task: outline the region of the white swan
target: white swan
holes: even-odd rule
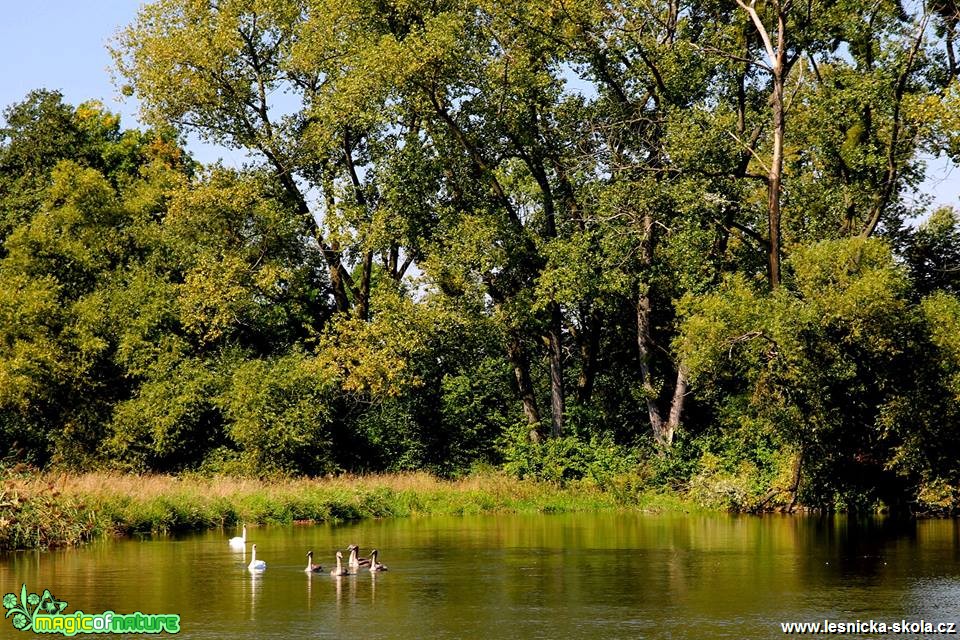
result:
[[[383,564],[378,562],[377,558],[378,554],[378,550],[373,549],[370,556],[370,563],[369,570],[372,572],[376,572],[387,571],[388,567]]]
[[[256,552],[257,546],[255,542],[252,546],[252,552],[251,561],[248,566],[249,571],[262,571],[266,569],[266,563],[261,560],[257,560],[256,556]]]
[[[231,538],[228,542],[230,547],[237,550],[245,550],[246,536],[246,528],[245,524],[242,528],[242,535],[239,537],[235,537]]]
[[[348,570],[342,566],[342,552],[337,550],[336,555],[336,568],[330,571],[330,576],[341,576],[350,575]]]
[[[359,546],[355,544],[352,544],[347,547],[350,553],[348,562],[348,566],[352,571],[357,571],[361,568],[368,568],[370,565],[370,560],[366,558],[359,558]]]
[[[303,571],[310,573],[315,572],[319,573],[323,571],[322,565],[312,563],[313,552],[308,550],[307,557],[307,563],[306,567]]]

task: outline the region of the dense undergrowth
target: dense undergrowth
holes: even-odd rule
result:
[[[287,525],[297,522],[340,522],[370,518],[506,513],[554,513],[620,510],[663,512],[707,511],[751,513],[811,508],[842,511],[908,510],[915,514],[942,515],[956,511],[956,491],[948,483],[927,483],[909,505],[890,504],[873,493],[863,493],[858,501],[842,500],[822,506],[813,502],[818,486],[797,471],[807,467],[798,452],[757,440],[750,442],[742,438],[678,440],[670,453],[659,453],[618,445],[608,438],[561,437],[534,444],[519,433],[504,443],[502,467],[479,467],[458,479],[422,472],[327,476],[314,478],[278,475],[259,477],[193,473],[170,474],[136,474],[103,470],[94,472],[42,471],[23,465],[0,469],[0,550],[47,548],[82,544],[99,537],[157,534],[235,527],[240,524]]]
[[[513,479],[497,472],[482,472],[460,480],[443,480],[424,473],[310,479],[278,479],[264,480],[218,477],[153,475],[141,476],[104,473],[72,474],[6,474],[0,494],[0,550],[46,548],[81,544],[97,537],[165,533],[233,527],[241,523],[282,525],[297,522],[338,522],[368,518],[499,513],[553,513],[631,508],[654,511],[692,509],[679,498],[656,492],[627,493],[602,490],[587,480],[562,484]]]
[[[43,548],[81,544],[98,537],[156,534],[234,527],[240,524],[288,525],[295,522],[339,522],[371,518],[504,513],[552,513],[613,510],[660,511],[769,512],[815,507],[822,510],[875,511],[905,506],[887,503],[874,493],[863,493],[858,501],[839,500],[832,504],[816,505],[816,480],[798,474],[799,453],[760,438],[680,438],[669,453],[624,446],[604,437],[584,438],[569,436],[532,444],[519,430],[503,442],[501,467],[475,467],[471,473],[452,479],[425,472],[331,475],[313,478],[287,475],[247,476],[218,473],[144,474],[104,470],[86,473],[38,469],[24,465],[0,467],[0,550]],[[918,497],[906,507],[915,514],[946,514],[954,511],[956,500],[950,484],[923,485]]]

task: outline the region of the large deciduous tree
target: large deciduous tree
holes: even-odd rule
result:
[[[924,153],[957,159],[959,121],[954,6],[784,0],[722,3],[668,0],[440,0],[431,3],[310,0],[157,0],[112,42],[124,90],[140,99],[154,132],[121,131],[115,117],[92,102],[73,109],[52,92],[36,92],[6,112],[0,140],[0,299],[1,427],[43,455],[86,460],[102,440],[130,466],[323,473],[340,469],[427,468],[453,474],[479,460],[537,467],[523,456],[562,451],[572,442],[619,442],[657,452],[650,469],[686,469],[692,487],[718,464],[761,467],[770,493],[757,504],[861,502],[873,496],[899,500],[960,479],[948,453],[957,450],[956,354],[949,330],[955,323],[957,214],[945,207],[917,227],[906,223],[926,205],[920,193]],[[176,145],[170,127],[249,154],[250,163],[240,171],[195,166]],[[54,446],[43,423],[66,435]]]

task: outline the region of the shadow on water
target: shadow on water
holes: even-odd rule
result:
[[[903,550],[913,548],[917,545],[919,521],[911,519],[883,516],[831,514],[813,518],[813,545],[827,555],[832,556],[832,562],[836,563],[836,570],[842,575],[867,576],[880,574],[891,560],[904,557]]]

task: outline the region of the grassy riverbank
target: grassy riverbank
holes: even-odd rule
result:
[[[97,537],[235,527],[238,523],[287,524],[299,521],[332,522],[369,518],[496,513],[600,511],[628,508],[648,511],[689,510],[696,508],[670,495],[629,491],[602,491],[585,483],[565,486],[517,480],[497,473],[477,474],[461,480],[445,481],[426,474],[351,476],[323,479],[254,480],[223,477],[180,477],[164,475],[140,476],[98,473],[78,475],[54,474],[12,476],[4,478],[0,492],[0,550],[43,548],[81,544]]]

